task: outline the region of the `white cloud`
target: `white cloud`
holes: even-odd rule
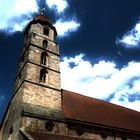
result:
[[[124,35],[122,38],[123,39],[119,39],[118,38],[117,43],[121,43],[125,48],[138,48],[140,45],[140,22],[138,22],[133,29],[125,34]]]
[[[128,107],[137,109],[137,107],[135,108],[135,104],[139,104],[140,102],[140,98],[138,99],[134,99],[134,101],[129,100],[130,95],[131,96],[135,96],[136,93],[139,98],[140,96],[140,85],[139,87],[140,81],[140,63],[133,62],[129,62],[127,66],[126,66],[121,69],[117,69],[115,64],[111,62],[107,61],[101,61],[98,63],[93,65],[88,61],[83,60],[84,55],[83,54],[76,56],[73,58],[69,58],[65,57],[61,63],[61,70],[62,88],[65,89],[83,94],[88,96],[97,98],[102,99],[107,99],[113,95],[114,93],[114,97],[110,101]]]
[[[135,110],[140,111],[140,106],[139,108],[140,104],[140,89],[139,85],[140,83],[140,79],[138,79],[133,82],[132,83],[132,87],[131,87],[127,85],[126,84],[123,88],[116,92],[114,98],[110,100],[111,102],[119,105],[124,106],[128,108],[134,109]],[[130,96],[133,96],[133,99],[130,100],[130,98],[129,100]],[[136,98],[135,100],[135,97],[138,97],[138,99]]]
[[[77,30],[78,28],[79,26],[80,28],[80,23],[77,23],[77,22],[73,20],[69,21],[66,21],[58,20],[54,25],[56,28],[59,36],[66,36],[70,33],[68,32],[73,32]]]
[[[23,0],[25,1],[17,0],[5,0],[7,1],[0,0],[0,10],[1,8],[0,17],[0,30],[3,30],[9,33],[13,33],[16,31],[22,31],[31,19],[32,21],[32,15],[33,13],[38,11],[38,6],[36,0]],[[58,32],[58,35],[62,37],[63,36],[69,35],[70,32],[73,32],[77,30],[80,25],[79,22],[78,24],[74,18],[70,21],[63,21],[62,19],[58,19],[55,24],[56,27]],[[46,0],[46,2],[51,9],[53,9],[55,8],[58,13],[63,13],[63,15],[65,10],[68,6],[68,4],[66,0]]]
[[[64,36],[68,36],[70,32],[74,32],[78,30],[78,27],[80,27],[80,23],[78,23],[75,19],[75,17],[73,17],[73,19],[69,21],[67,20],[64,21],[62,17],[63,17],[62,15],[66,14],[65,13],[65,10],[69,7],[68,2],[65,0],[46,0],[46,4],[50,7],[49,8],[54,10],[55,8],[55,11],[58,15],[59,14],[61,13],[61,18],[59,19],[57,19],[56,23],[54,25],[56,28],[59,36],[64,37]]]
[[[114,97],[116,98],[114,98],[110,101],[115,104],[129,108],[135,110],[140,111],[140,100],[137,100],[133,102],[128,101],[127,97],[124,101],[119,101],[118,98]]]
[[[68,6],[68,4],[66,0],[46,0],[46,4],[50,7],[48,8],[55,9],[56,9],[58,13],[60,13],[64,11]]]
[[[23,0],[25,1],[17,0],[5,0],[7,1],[0,0],[0,10],[1,8],[0,17],[0,30],[5,30],[9,32],[21,31],[29,21],[29,18],[30,20],[33,13],[38,11],[38,7],[36,1],[37,0]]]

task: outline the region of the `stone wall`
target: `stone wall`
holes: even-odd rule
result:
[[[24,89],[22,102],[24,103],[28,103],[34,105],[50,108],[57,110],[61,110],[62,109],[61,104],[61,91],[59,91],[49,88],[41,86],[43,85],[38,85],[27,82],[25,82],[24,85],[25,88]]]
[[[3,123],[2,130],[1,128],[2,135],[2,139],[0,139],[1,140],[7,140],[9,136],[10,138],[11,136],[11,140],[18,140],[19,129],[21,125],[21,119],[22,105],[21,103],[23,91],[23,86],[22,88],[23,84],[19,90],[18,90],[16,94],[11,101],[10,105],[7,112],[5,119]]]
[[[22,127],[24,127],[24,128],[27,132],[29,131],[39,133],[48,134],[52,134],[56,135],[72,137],[84,139],[99,140],[122,140],[122,138],[118,137],[110,136],[106,136],[106,138],[101,135],[102,134],[96,133],[96,130],[93,131],[95,132],[85,132],[81,135],[78,135],[76,131],[74,130],[70,130],[68,127],[67,123],[65,122],[59,122],[53,121],[53,127],[52,129],[47,127],[48,122],[50,122],[50,120],[44,120],[38,119],[27,117],[23,117],[22,120]],[[129,140],[133,140],[131,139],[126,139]]]
[[[15,81],[15,85],[14,92],[15,92],[23,81],[23,79],[28,79],[30,80],[38,83],[39,81],[39,76],[41,67],[42,68],[46,68],[48,72],[48,79],[49,79],[46,83],[46,84],[58,89],[61,89],[60,80],[60,67],[59,56],[58,54],[54,54],[50,52],[47,52],[48,56],[48,64],[44,65],[42,65],[40,64],[41,54],[43,51],[42,49],[31,45],[26,51],[25,50],[24,56],[22,56],[18,66],[17,75]],[[56,52],[58,53],[58,48]],[[57,48],[55,45],[54,48]],[[21,78],[18,77],[22,76],[21,77]],[[53,48],[52,46],[51,48]],[[31,64],[32,63],[34,64]]]
[[[32,31],[33,32],[39,35],[40,36],[45,37],[43,38],[47,38],[51,40],[54,40],[54,30],[51,29],[50,28],[51,27],[46,26],[48,25],[44,26],[46,25],[43,26],[39,23],[35,24],[32,24],[31,26],[31,30],[30,28],[29,35]],[[49,31],[49,36],[44,35],[43,33],[43,29],[44,27],[49,28],[50,29]]]

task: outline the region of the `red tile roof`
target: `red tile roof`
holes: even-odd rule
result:
[[[52,23],[50,19],[46,16],[39,14],[41,15],[36,16],[33,20],[34,21],[43,21],[50,24],[51,26]]]
[[[121,130],[125,130],[129,131],[136,132],[140,133],[140,112],[135,111],[130,109],[125,108],[111,103],[99,100],[89,97],[85,96],[75,93],[69,91],[63,90],[63,106],[64,116],[66,119],[73,120],[86,123],[92,125],[97,125],[103,127],[107,127]]]

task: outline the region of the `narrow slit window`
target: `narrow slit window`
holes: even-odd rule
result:
[[[48,56],[46,52],[42,52],[41,55],[41,62],[40,63],[44,65],[47,65],[48,63]]]
[[[47,70],[43,68],[43,69],[40,70],[40,82],[46,83]]]
[[[43,40],[43,46],[45,49],[48,45],[48,41],[47,40]]]

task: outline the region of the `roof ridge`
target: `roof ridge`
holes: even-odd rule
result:
[[[139,111],[128,108],[114,103],[103,100],[92,97],[78,93],[78,92],[69,91],[69,90],[62,89],[62,90],[70,93],[71,94],[78,94],[76,95],[84,97],[94,100],[105,103],[106,104],[110,104],[117,107],[122,108],[126,110],[128,110],[136,113],[140,113]],[[62,93],[62,95],[63,95],[63,94]]]

